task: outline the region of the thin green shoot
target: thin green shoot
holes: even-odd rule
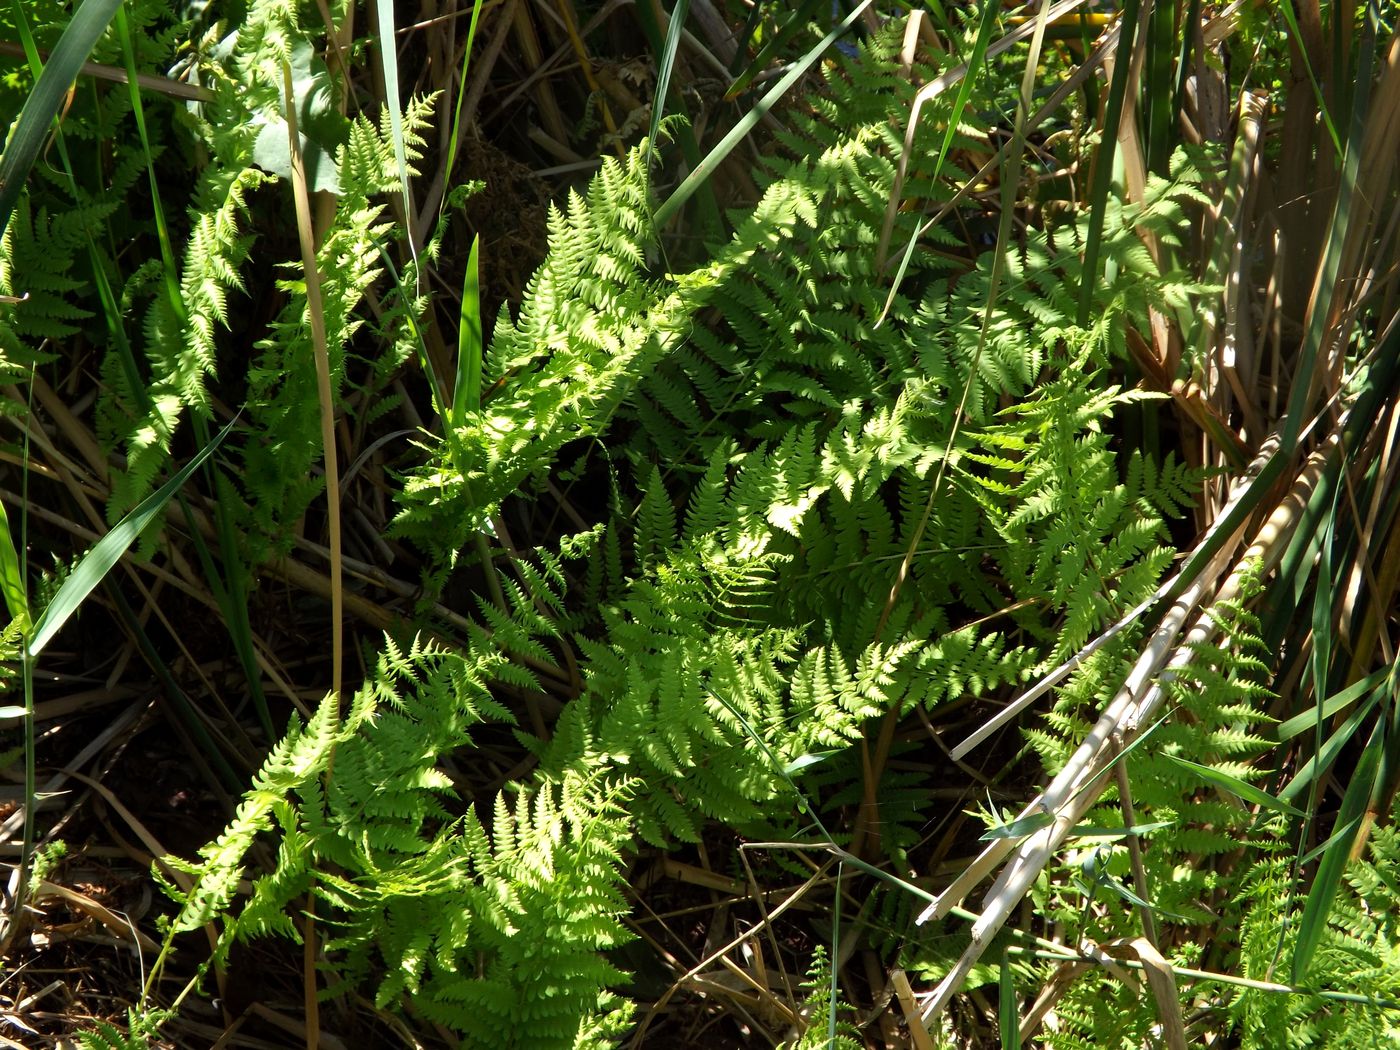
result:
[[[467,93],[468,75],[480,16],[483,4],[480,0],[475,1],[468,31],[467,41],[464,49],[457,93],[457,98],[449,141],[444,176],[449,182],[453,171],[460,143],[461,122],[464,104]],[[443,198],[444,204],[447,198],[445,193]]]
[[[671,15],[663,50],[657,65],[657,81],[648,134],[648,142],[654,154],[656,149],[657,135],[664,112],[664,107],[669,88],[679,44],[689,8],[689,0],[678,0]]]
[[[458,338],[458,357],[453,398],[447,424],[451,428],[461,427],[468,412],[475,413],[480,411],[484,346],[479,283],[479,257],[480,235],[474,237],[466,266],[459,317]]]
[[[835,41],[852,27],[872,4],[874,0],[860,0],[849,15],[794,64],[787,74],[745,115],[735,125],[655,212],[655,221],[658,228],[663,227],[713,174],[719,166],[773,107],[823,55]]]

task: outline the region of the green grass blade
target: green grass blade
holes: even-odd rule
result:
[[[1086,328],[1091,317],[1095,287],[1099,278],[1098,265],[1108,196],[1110,192],[1119,127],[1122,118],[1139,9],[1139,0],[1126,0],[1119,21],[1119,39],[1115,54],[1112,80],[1099,147],[1095,158],[1089,226],[1086,237],[1077,324]]]
[[[395,160],[398,171],[403,201],[404,217],[410,250],[416,256],[411,227],[413,219],[409,174],[404,137],[403,115],[400,99],[397,60],[394,38],[394,6],[392,0],[375,0],[376,39],[384,85],[385,100]]]
[[[842,898],[841,885],[845,865],[838,861],[835,885],[832,922],[832,944],[830,960],[827,1029],[827,1047],[837,1047],[837,1020],[836,1011],[839,994],[841,911]]]
[[[1307,48],[1303,43],[1304,38],[1297,20],[1292,0],[1281,0],[1279,7],[1283,14],[1289,30],[1297,44],[1307,72],[1309,81],[1315,95],[1319,113],[1327,130],[1337,156],[1342,156],[1342,146],[1339,135],[1329,112],[1321,85],[1317,78],[1311,61],[1308,57]]]
[[[132,111],[144,156],[162,262],[165,288],[176,315],[183,323],[187,323],[187,314],[179,285],[179,273],[175,258],[155,169],[155,163],[139,87],[133,36],[123,8],[116,12],[116,30],[121,39],[124,62],[127,73],[128,94],[132,103]]]
[[[237,503],[226,479],[213,464],[206,464],[203,474],[210,490],[218,494],[214,509],[223,561],[228,577],[225,581],[197,528],[190,533],[202,569],[214,595],[244,671],[259,719],[269,739],[277,736],[261,685],[261,672],[256,659],[248,616],[246,572],[238,555],[231,514]],[[138,81],[134,39],[124,8],[116,14],[116,30],[121,39],[129,95],[144,157],[161,257],[164,288],[173,312],[183,329],[189,329],[189,315],[181,288],[180,273],[162,203],[162,199]],[[197,406],[190,414],[196,440],[201,447],[208,445],[211,439],[208,421]],[[186,519],[193,519],[186,506]]]
[[[1251,802],[1275,811],[1295,816],[1302,816],[1302,812],[1278,798],[1247,782],[1212,767],[1170,755],[1163,755],[1171,762],[1199,776],[1214,786],[1234,795],[1247,802]]]
[[[1177,59],[1175,52],[1176,33],[1173,23],[1177,15],[1174,4],[1154,4],[1149,17],[1146,54],[1141,92],[1141,104],[1145,117],[1146,162],[1149,171],[1164,177],[1168,175],[1168,163],[1171,151],[1171,134],[1173,111],[1173,94],[1162,88],[1173,80],[1173,66]]]
[[[1021,1045],[1020,1019],[1014,977],[1010,964],[1009,947],[1002,951],[999,970],[999,998],[998,1003],[999,1033],[1003,1050],[1018,1050]]]
[[[1351,741],[1383,696],[1384,684],[1375,688],[1365,702],[1352,713],[1303,766],[1289,783],[1278,793],[1280,798],[1286,801],[1292,800],[1311,784],[1319,774],[1331,768],[1341,752]],[[1308,717],[1316,719],[1316,712],[1308,712]]]
[[[1310,305],[1307,325],[1297,359],[1288,406],[1288,415],[1285,439],[1291,441],[1300,432],[1310,397],[1314,396],[1313,379],[1319,360],[1325,357],[1332,296],[1340,293],[1339,282],[1341,265],[1347,240],[1352,236],[1353,202],[1360,173],[1361,154],[1364,148],[1363,131],[1369,108],[1369,86],[1372,67],[1365,51],[1358,73],[1358,88],[1354,96],[1350,135],[1343,154],[1341,176],[1338,191],[1328,225],[1325,246],[1317,271],[1313,301]],[[1394,329],[1387,343],[1395,341]],[[1292,7],[1285,3],[1286,11]]]
[[[1333,832],[1325,841],[1303,856],[1299,862],[1299,866],[1306,866],[1325,854],[1344,840],[1349,844],[1354,841],[1355,834],[1360,826],[1360,817],[1338,827]]]
[[[1313,680],[1313,695],[1320,698],[1327,696],[1327,685],[1333,657],[1333,596],[1330,584],[1332,580],[1332,554],[1337,512],[1341,489],[1340,485],[1334,489],[1332,506],[1323,526],[1321,547],[1319,552],[1317,572],[1318,585],[1315,592],[1311,616],[1313,643],[1309,664]],[[1322,721],[1320,713],[1316,721],[1317,745],[1321,745]]]
[[[686,108],[684,96],[678,92],[671,100],[673,113],[683,120],[676,129],[676,137],[685,165],[691,170],[698,168],[702,162],[699,144]],[[711,186],[707,182],[700,185],[697,203],[697,228],[718,234],[725,228],[718,201]],[[666,48],[657,17],[660,7],[649,2],[635,5],[633,9],[640,27],[654,55],[660,56]],[[661,249],[664,259],[665,251],[664,244]]]
[[[480,410],[482,369],[484,346],[479,285],[479,235],[474,237],[465,272],[458,332],[458,358],[451,412],[451,426],[460,426],[468,411],[475,412]]]
[[[22,628],[27,631],[29,614],[24,572],[11,532],[5,507],[0,502],[0,592],[12,619],[20,620]]]
[[[1370,797],[1373,779],[1384,743],[1383,725],[1377,724],[1352,774],[1336,818],[1336,827],[1343,828],[1354,823],[1353,834],[1336,839],[1323,854],[1300,919],[1292,964],[1292,981],[1296,984],[1304,983],[1313,957],[1325,930],[1329,914],[1360,827],[1360,819]]]
[[[113,610],[133,639],[146,664],[162,687],[174,716],[170,723],[186,740],[189,759],[205,776],[206,781],[212,786],[220,786],[234,798],[247,787],[249,769],[235,770],[214,737],[195,703],[178,684],[167,662],[153,642],[137,614],[127,601],[120,588],[110,584],[105,588]]]
[[[221,432],[164,485],[141,503],[101,539],[75,567],[34,625],[34,631],[26,646],[26,652],[31,659],[37,657],[82,603],[191,475],[212,453],[232,430],[235,422],[230,422]]]
[[[935,182],[939,177],[978,73],[984,67],[990,43],[991,31],[1000,12],[1000,4],[987,3],[983,6],[977,35],[971,56],[960,68],[964,73],[959,80],[959,87],[935,164],[929,178]],[[896,215],[901,203],[905,170],[902,161],[896,176],[892,198],[888,203],[877,256],[877,265],[884,266],[884,254],[892,234]],[[890,309],[912,259],[920,231],[915,230],[902,257],[881,315],[881,322]],[[912,146],[914,125],[918,121],[921,103],[926,93],[936,85],[937,81],[920,90],[910,117],[910,126],[906,133],[906,147]]]
[[[84,228],[84,236],[88,249],[93,281],[103,308],[103,316],[129,388],[143,411],[150,409],[149,396],[127,336],[125,319],[111,285],[108,274],[116,271],[99,247],[92,230]],[[47,72],[33,39],[23,5],[17,0],[12,0],[15,23],[31,70],[37,82],[42,82]],[[82,200],[61,127],[56,129],[55,144],[72,198],[75,202]],[[4,222],[8,222],[9,212],[5,211]],[[0,172],[4,161],[0,160]]]
[[[933,219],[916,226],[905,246],[897,256],[898,262],[877,326],[882,323],[894,303],[914,256],[919,239],[966,195],[970,187],[1011,155],[1013,146],[1009,143],[999,149],[975,176],[956,191],[948,201],[944,202]],[[1049,23],[1072,12],[1084,0],[1063,0],[1047,10],[1042,8],[1035,20],[1026,22],[987,47],[978,64],[982,64],[1019,43],[1029,33],[1039,33],[1043,41]],[[892,261],[886,256],[900,202],[903,174],[896,173],[895,192],[888,203],[877,254],[878,265],[883,269]],[[1068,97],[1072,77],[1032,116],[1023,120],[1017,117],[1022,137],[1041,123]],[[977,67],[970,60],[943,74],[920,90],[918,98],[941,82],[945,85],[938,92],[968,76],[975,76]],[[945,147],[931,177],[936,179],[941,172]],[[912,146],[912,126],[906,132],[906,144]],[[910,118],[911,123],[917,119],[918,107],[917,103]],[[1036,43],[1033,49],[1039,54],[1041,43]],[[1086,77],[1086,83],[1093,83],[1093,77]],[[948,127],[955,128],[957,121],[953,120]]]
[[[1320,705],[1320,709],[1310,709],[1283,722],[1275,728],[1275,738],[1281,742],[1289,740],[1314,727],[1317,722],[1329,719],[1352,704],[1364,693],[1375,688],[1389,672],[1382,668],[1336,693]]]
[[[817,12],[828,5],[826,0],[805,0],[783,25],[763,46],[747,67],[726,90],[725,99],[733,99],[747,89],[757,75],[764,70],[773,59],[814,17]]]
[[[990,841],[1006,838],[1021,839],[1055,823],[1055,814],[1042,811],[1034,813],[991,827],[979,837],[981,841]]]
[[[1101,839],[1116,840],[1132,836],[1141,838],[1155,831],[1176,825],[1177,821],[1158,821],[1130,826],[1108,827],[1101,827],[1089,825],[1078,825],[1071,829],[1068,838],[1075,839]]]
[[[657,134],[664,112],[665,102],[669,89],[679,43],[689,9],[689,0],[678,0],[672,13],[662,53],[658,62],[657,81],[648,135],[648,142],[654,156],[656,148]]]
[[[480,0],[474,3],[466,45],[464,51],[452,126],[444,175],[449,185],[460,142],[461,121],[464,102],[467,95],[468,74],[481,11],[484,5]],[[448,197],[444,193],[443,202]]]
[[[827,34],[823,39],[796,62],[791,70],[747,113],[735,125],[689,174],[666,201],[655,212],[655,222],[658,227],[663,227],[712,175],[717,168],[772,108],[822,56],[834,42],[854,25],[871,5],[874,0],[861,0],[847,17]]]
[[[1001,3],[987,2],[983,5],[973,49],[967,61],[968,73],[961,80],[931,177],[936,180],[940,174],[967,105],[979,72],[984,68],[987,51],[1001,10]],[[1012,162],[1020,161],[1018,156]]]
[[[22,191],[29,172],[37,158],[67,94],[92,50],[121,5],[121,0],[84,0],[65,30],[26,101],[17,122],[0,158],[0,231],[4,230]]]

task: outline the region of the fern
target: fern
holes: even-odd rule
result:
[[[734,222],[734,234],[688,270],[658,267],[645,146],[603,166],[589,189],[550,215],[550,251],[515,318],[501,317],[487,357],[488,398],[429,445],[430,460],[406,480],[397,527],[433,557],[436,584],[507,501],[529,499],[540,479],[576,475],[579,448],[606,443],[614,505],[585,533],[518,559],[518,580],[503,579],[505,609],[480,601],[474,632],[461,651],[390,647],[342,721],[329,707],[277,749],[232,827],[194,866],[179,929],[226,911],[252,836],[271,832],[279,853],[224,936],[299,935],[289,916],[308,892],[337,930],[327,952],[339,977],[376,982],[381,1005],[404,1002],[480,1045],[574,1046],[625,1023],[611,992],[623,978],[605,954],[623,941],[621,869],[637,844],[698,840],[710,819],[744,832],[802,833],[808,799],[832,814],[863,800],[865,774],[852,747],[876,719],[972,698],[1028,677],[1151,590],[1169,557],[1162,517],[1187,499],[1195,474],[1117,454],[1112,416],[1140,397],[1109,382],[1127,324],[1146,324],[1146,309],[1194,294],[1181,276],[1156,274],[1133,229],[1179,222],[1197,176],[1188,166],[1153,186],[1146,205],[1113,214],[1106,249],[1122,256],[1123,280],[1102,290],[1094,327],[1076,329],[1061,285],[1076,282],[1075,229],[1030,232],[988,317],[991,256],[953,263],[924,246],[884,320],[885,278],[872,261],[903,140],[890,123],[911,87],[893,72],[895,44],[884,35],[830,73],[830,88],[764,166],[761,198]],[[489,803],[461,799],[438,765],[483,718],[507,719],[492,686],[535,684],[515,657],[547,660],[561,630],[578,656],[583,686],[542,740],[527,738],[539,770]],[[315,424],[283,366],[304,342],[299,284],[285,283],[292,296],[253,376],[257,423],[284,447],[246,452],[257,526],[270,533],[306,505]],[[382,136],[361,120],[339,156],[347,197],[323,250],[337,383],[343,384],[355,302],[379,267],[372,247],[385,230],[371,197],[397,188]],[[908,770],[884,769],[875,784],[882,842],[893,852],[912,845],[928,820],[926,784]],[[1219,699],[1199,716],[1221,762],[1250,754],[1256,743],[1241,703]],[[1075,721],[1080,679],[1039,742],[1050,765]],[[1248,662],[1237,652],[1190,687],[1242,688]],[[935,179],[914,162],[910,190],[931,202],[947,198],[956,172]],[[256,47],[289,49],[274,20],[258,23]],[[1184,907],[1217,890],[1192,881],[1171,902]],[[582,555],[589,563],[577,587],[562,565]],[[906,557],[912,569],[896,592],[890,586]]]
[[[805,1034],[791,1044],[792,1050],[857,1050],[859,1034],[855,1026],[844,1020],[832,1021],[850,1008],[832,997],[832,965],[824,946],[818,945],[813,949],[812,960],[804,987],[809,993],[803,1010],[808,1023]]]
[[[149,1050],[158,1045],[156,1041],[161,1026],[173,1015],[168,1011],[152,1011],[144,1012],[133,1009],[128,1011],[127,1031],[123,1032],[116,1026],[107,1022],[98,1022],[94,1030],[78,1034],[75,1044],[83,1050]]]
[[[1136,749],[1125,761],[1137,823],[1157,828],[1141,840],[1143,871],[1165,951],[1170,944],[1169,960],[1180,966],[1222,965],[1235,948],[1257,953],[1270,935],[1277,948],[1277,916],[1260,917],[1258,927],[1239,917],[1237,858],[1244,844],[1267,857],[1287,848],[1283,818],[1261,819],[1170,757],[1177,756],[1249,782],[1264,775],[1250,762],[1273,746],[1265,735],[1268,656],[1245,602],[1261,588],[1257,565],[1244,577],[1240,594],[1210,611],[1220,635],[1218,642],[1196,646],[1192,659],[1165,682],[1175,715],[1155,728],[1150,746]],[[1128,855],[1123,841],[1083,839],[1065,859],[1065,865],[1051,882],[1060,898],[1037,901],[1044,913],[1073,928],[1071,939],[1104,943],[1137,935],[1141,922],[1125,888],[1131,885]],[[1098,973],[1081,977],[1057,1010],[1063,1025],[1047,1042],[1056,1047],[1140,1045],[1152,1018],[1128,1007],[1134,992]],[[1099,653],[1067,687],[1047,719],[1047,728],[1029,735],[1051,769],[1055,769],[1088,728],[1083,712],[1096,709],[1122,678],[1124,659],[1111,647]],[[1111,795],[1111,803],[1088,813],[1084,823],[1101,828],[1122,827],[1123,815]],[[1258,886],[1282,872],[1276,861],[1264,860],[1245,884]],[[1189,931],[1203,928],[1223,931],[1213,944],[1191,940]],[[1227,940],[1231,929],[1243,929],[1238,946]]]
[[[1344,1001],[1309,992],[1288,995],[1245,989],[1230,1003],[1230,1014],[1243,1047],[1366,1047],[1392,1044],[1400,1034],[1400,958],[1396,935],[1397,878],[1400,874],[1400,838],[1392,824],[1372,832],[1367,856],[1354,861],[1347,872],[1345,889],[1333,903],[1327,927],[1310,968],[1310,987],[1320,992],[1330,989],[1362,990],[1363,1001]],[[1301,907],[1288,858],[1268,858],[1254,865],[1243,882],[1237,901],[1243,908],[1239,962],[1245,977],[1277,982],[1288,970]],[[1286,1033],[1285,1042],[1279,1042],[1278,1033]]]

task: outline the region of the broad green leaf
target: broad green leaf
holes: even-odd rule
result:
[[[348,126],[335,107],[329,71],[307,41],[299,41],[292,46],[290,63],[296,111],[299,144],[309,189],[339,194],[340,188],[334,151],[343,140]],[[261,127],[255,140],[253,160],[258,167],[284,178],[291,177],[290,134],[283,116],[261,115],[252,122]]]
[[[39,617],[27,645],[28,656],[36,658],[87,597],[101,582],[111,569],[191,475],[223,441],[233,428],[235,421],[229,423],[222,431],[163,486],[143,501],[106,534],[76,565],[48,606]]]

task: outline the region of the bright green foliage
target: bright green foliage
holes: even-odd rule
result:
[[[1214,608],[1210,614],[1222,635],[1214,642],[1193,647],[1191,661],[1166,678],[1169,718],[1125,761],[1137,826],[1160,826],[1141,837],[1147,896],[1169,961],[1182,966],[1234,971],[1226,956],[1233,942],[1227,931],[1245,929],[1243,943],[1259,951],[1271,937],[1270,958],[1278,943],[1278,915],[1248,919],[1241,896],[1240,849],[1247,845],[1267,858],[1285,849],[1285,822],[1275,814],[1256,815],[1239,800],[1169,759],[1176,756],[1249,782],[1268,774],[1248,761],[1267,752],[1267,654],[1258,638],[1258,622],[1243,606],[1259,589],[1257,565],[1246,572],[1239,596]],[[1067,943],[1102,943],[1142,935],[1142,921],[1131,895],[1134,884],[1124,835],[1078,839],[1052,884],[1060,889],[1036,899],[1042,915],[1065,924]],[[1097,970],[1080,977],[1057,1007],[1059,1030],[1047,1036],[1047,1045],[1059,1048],[1141,1046],[1155,1020],[1153,1013],[1133,1008],[1136,993]],[[1029,734],[1052,770],[1063,764],[1119,681],[1107,669],[1122,661],[1118,652],[1108,652],[1092,660],[1062,693],[1044,728]],[[1123,814],[1113,792],[1083,823],[1099,829],[1123,829]],[[1245,885],[1257,887],[1286,870],[1287,860],[1263,860]],[[1292,1000],[1274,993],[1251,1001],[1284,1012]],[[1191,930],[1221,930],[1216,942],[1194,941]],[[1283,903],[1264,894],[1271,907]]]
[[[1285,996],[1244,989],[1231,1005],[1231,1017],[1240,1030],[1241,1045],[1249,1049],[1318,1047],[1359,1048],[1394,1045],[1400,1037],[1400,933],[1396,927],[1400,904],[1396,875],[1400,872],[1400,836],[1393,825],[1373,829],[1367,856],[1355,862],[1346,874],[1347,885],[1332,906],[1328,925],[1310,968],[1309,983],[1316,988],[1341,988],[1375,998],[1376,1003],[1345,1003],[1305,994]],[[1242,975],[1258,980],[1278,980],[1287,973],[1302,906],[1290,857],[1260,861],[1243,882],[1238,903],[1244,908],[1240,960]]]
[[[619,888],[621,853],[630,836],[623,808],[632,787],[626,780],[571,774],[498,796],[487,827],[471,812],[454,820],[444,806],[453,796],[452,780],[435,767],[439,756],[468,742],[471,725],[509,716],[492,698],[486,684],[498,680],[534,683],[502,658],[497,645],[528,652],[541,621],[524,595],[513,617],[495,617],[493,641],[482,632],[467,652],[446,652],[418,643],[404,651],[388,641],[375,675],[357,694],[343,720],[329,698],[305,727],[295,726],[266,762],[233,823],[191,866],[174,862],[197,880],[191,894],[166,887],[182,904],[173,931],[195,929],[226,911],[254,837],[272,831],[279,840],[276,869],[256,879],[252,896],[224,931],[220,955],[238,938],[275,934],[300,939],[292,916],[309,892],[321,898],[320,912],[335,916],[335,935],[324,945],[344,978],[376,978],[381,1005],[411,994],[422,1011],[484,1046],[584,1046],[588,1032],[614,1030],[628,1007],[601,992],[623,976],[597,954],[627,940],[616,918],[627,909]],[[531,578],[540,589],[560,573],[546,558],[546,571]],[[525,1022],[518,1043],[500,1040]]]
[[[125,1034],[116,1026],[106,1022],[98,1022],[94,1030],[76,1036],[76,1044],[83,1050],[149,1050],[157,1045],[160,1027],[172,1015],[167,1011],[157,1010],[144,1012],[133,1009],[128,1011],[128,1026]]]
[[[858,1030],[844,1018],[850,1008],[838,999],[834,1003],[832,997],[832,970],[828,952],[822,944],[813,949],[811,964],[804,987],[808,994],[804,1009],[807,1028],[801,1038],[792,1044],[792,1050],[858,1050]],[[836,1017],[836,1037],[831,1039],[832,1015]]]
[[[23,301],[0,304],[0,366],[13,381],[33,364],[52,359],[42,348],[43,341],[68,337],[77,331],[75,324],[91,317],[91,312],[75,303],[73,293],[85,286],[73,273],[74,258],[86,245],[86,230],[106,219],[114,206],[97,204],[52,216],[45,207],[34,213],[24,203],[13,213],[0,246],[0,293]]]
[[[606,158],[585,199],[574,194],[564,209],[550,212],[550,253],[531,282],[516,322],[501,317],[486,360],[487,380],[508,380],[508,385],[479,411],[469,413],[440,452],[441,467],[411,479],[404,489],[400,528],[433,550],[455,551],[507,495],[549,466],[564,443],[598,433],[608,422],[622,397],[680,338],[708,282],[702,274],[678,283],[652,280],[645,271],[652,238],[643,152],[633,151],[622,165]]]
[[[958,164],[984,151],[1013,67],[988,62],[946,151],[952,91],[928,103],[906,157],[904,127],[918,86],[950,71],[951,55],[899,67],[899,38],[887,30],[826,63],[824,90],[789,107],[754,176],[759,195],[704,246],[666,244],[654,224],[653,149],[640,145],[549,214],[549,250],[514,317],[503,310],[485,356],[480,402],[437,422],[397,496],[397,531],[425,553],[436,593],[474,546],[500,597],[477,602],[460,646],[390,639],[351,700],[329,698],[274,745],[227,829],[190,861],[167,860],[193,887],[164,886],[180,906],[169,936],[216,924],[220,961],[240,938],[302,938],[305,901],[314,897],[328,989],[366,984],[378,1004],[445,1025],[469,1046],[575,1048],[616,1045],[633,1015],[615,950],[627,942],[625,873],[634,850],[701,841],[711,821],[742,835],[810,839],[817,820],[843,843],[868,796],[879,805],[871,850],[903,874],[934,817],[924,742],[896,737],[883,768],[864,746],[889,719],[1002,693],[1056,665],[1153,591],[1172,558],[1167,524],[1189,505],[1202,477],[1180,461],[1125,447],[1123,417],[1151,412],[1126,376],[1127,329],[1148,330],[1150,310],[1182,318],[1208,290],[1187,272],[1159,272],[1143,235],[1179,259],[1217,167],[1208,154],[1155,158],[1139,205],[1108,197],[1089,326],[1077,325],[1087,222],[1067,211],[983,253],[962,232],[982,217],[967,198],[916,239],[916,228],[974,176]],[[69,341],[95,347],[102,376],[95,428],[123,456],[107,510],[113,520],[157,485],[184,419],[205,427],[220,396],[246,404],[244,440],[230,447],[244,498],[224,508],[248,568],[282,552],[323,486],[314,471],[323,450],[302,262],[282,262],[275,315],[239,324],[264,199],[286,205],[288,73],[312,187],[337,195],[332,221],[316,234],[335,411],[363,428],[396,406],[384,387],[420,349],[427,302],[420,278],[452,217],[400,272],[386,203],[404,191],[395,124],[410,165],[424,152],[432,102],[412,100],[403,114],[340,115],[342,83],[319,56],[322,12],[296,0],[247,0],[237,26],[183,24],[169,4],[135,0],[126,6],[138,66],[185,73],[213,95],[151,124],[150,152],[135,149],[130,95],[82,89],[0,245],[0,308],[0,380],[17,381]],[[1147,899],[1171,962],[1277,980],[1289,960],[1302,903],[1284,816],[1257,815],[1198,768],[1261,786],[1268,657],[1241,599],[1214,609],[1219,631],[1162,681],[1170,715],[1124,764],[1141,836]],[[1068,944],[1134,938],[1142,929],[1116,791],[1110,790],[1070,846],[1031,896]],[[1400,836],[1379,827],[1334,906],[1311,972],[1320,987],[1360,984],[1397,999],[1395,918]],[[1189,1003],[1227,1016],[1244,1046],[1394,1043],[1394,1015],[1313,995],[1251,991],[1207,997],[1184,984]],[[486,723],[512,723],[503,695],[540,689],[531,667],[555,663],[566,651],[580,687],[541,736],[514,731],[536,761],[523,781],[476,799],[456,774]],[[1144,1046],[1154,1021],[1124,982],[1094,970],[1068,989],[1044,1038],[1054,1048]],[[1082,664],[1027,739],[1048,770],[1060,769],[1118,683],[1137,639],[1129,629]],[[507,557],[494,550],[496,522],[549,482],[605,488],[576,535],[542,533]],[[940,977],[956,954],[944,930],[912,930],[908,898],[883,891],[872,900],[873,936],[924,978]],[[173,259],[132,263],[120,246],[156,240],[143,179],[193,157],[199,174],[172,212]],[[814,950],[803,1047],[826,1045],[832,963]],[[161,1014],[82,1036],[89,1049],[148,1046]],[[898,290],[877,246],[917,244]],[[1018,988],[1048,976],[1032,956],[1015,956]],[[42,47],[62,28],[61,4],[32,27]],[[255,841],[276,850],[272,870],[246,871]],[[93,58],[122,66],[124,41],[110,34]],[[901,208],[885,223],[902,158]],[[1241,933],[1205,944],[1201,928]]]
[[[252,167],[233,172],[212,168],[206,172],[202,189],[211,201],[209,208],[195,210],[180,289],[179,307],[161,291],[156,277],[145,325],[149,377],[141,391],[132,391],[116,354],[109,356],[108,377],[115,393],[107,405],[115,435],[125,441],[126,470],[116,476],[110,512],[114,515],[145,497],[169,459],[170,443],[181,416],[187,408],[210,417],[206,380],[216,372],[216,335],[228,323],[228,293],[243,291],[239,273],[254,240],[239,231],[246,213],[246,195],[264,180],[263,174]],[[144,413],[132,412],[132,420],[115,417],[116,404],[135,405],[146,402]]]
[[[572,1045],[599,1022],[599,1002],[622,977],[600,954],[621,941],[621,856],[635,841],[697,840],[705,820],[796,835],[805,804],[783,767],[835,748],[796,785],[828,810],[858,801],[862,775],[851,744],[883,713],[938,704],[1023,679],[1144,596],[1167,562],[1163,516],[1184,502],[1192,477],[1182,467],[1117,456],[1108,430],[1114,411],[1140,397],[1106,382],[1126,323],[1145,325],[1147,305],[1183,301],[1189,284],[1154,273],[1133,226],[1181,219],[1198,174],[1183,160],[1141,211],[1115,213],[1106,241],[1120,258],[1120,283],[1103,289],[1094,328],[1074,329],[1061,286],[1074,284],[1076,228],[1027,232],[1000,299],[988,305],[990,254],[955,267],[926,249],[888,316],[880,320],[886,286],[871,262],[901,143],[888,124],[912,92],[881,43],[830,73],[835,119],[802,121],[731,238],[689,272],[661,272],[651,229],[645,147],[603,167],[588,191],[551,216],[551,248],[515,320],[501,318],[487,358],[489,399],[436,445],[432,462],[408,480],[398,526],[448,565],[507,499],[530,495],[534,481],[575,462],[564,451],[602,439],[618,449],[616,497],[608,521],[561,546],[590,559],[586,586],[571,588],[558,555],[542,548],[502,579],[510,612],[480,603],[484,631],[462,653],[388,650],[374,683],[360,693],[342,724],[327,707],[276,751],[232,829],[207,851],[182,927],[222,910],[251,836],[269,830],[280,840],[277,869],[261,878],[229,934],[299,933],[289,917],[313,890],[335,923],[328,954],[344,977],[378,976],[382,1004],[411,995],[417,1010],[462,1032],[470,1045]],[[492,680],[531,682],[514,657],[547,658],[551,621],[571,630],[585,685],[553,726],[533,781],[455,819],[452,785],[437,768],[440,755],[465,746],[476,718],[506,716],[489,698]],[[885,847],[909,845],[926,819],[919,782],[885,770],[877,789]],[[359,124],[339,164],[343,183],[391,194],[390,168],[357,155],[382,155],[384,141]],[[342,257],[347,303],[374,266],[358,247]],[[954,171],[937,183],[916,170],[911,184],[933,201],[948,196]],[[1014,602],[1024,610],[994,628],[965,625]],[[914,569],[892,601],[889,586],[911,545]],[[355,232],[357,247],[377,235],[369,205]],[[280,342],[295,342],[301,307],[292,303]]]

